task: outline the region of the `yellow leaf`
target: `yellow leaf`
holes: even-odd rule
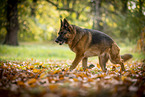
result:
[[[83,68],[80,68],[80,71],[83,71]]]
[[[119,72],[120,71],[116,69],[115,72]]]
[[[34,78],[32,78],[28,80],[27,83],[29,84],[36,83],[36,79]]]
[[[73,78],[74,81],[77,82],[78,82],[78,79],[77,78]]]
[[[124,79],[128,78],[125,76],[121,76],[121,80],[124,81]]]
[[[100,66],[101,65],[97,64],[97,67],[100,68]]]
[[[40,72],[40,70],[38,69],[33,69],[33,72],[36,73]]]
[[[92,78],[88,78],[88,82],[93,82],[93,79]]]
[[[35,67],[32,65],[31,64],[30,69],[33,69]]]
[[[59,80],[63,80],[64,79],[64,75],[59,75]]]
[[[55,74],[56,74],[60,72],[60,70],[56,70],[52,73]]]
[[[24,86],[25,85],[23,81],[18,81],[17,84],[21,86]]]
[[[31,84],[30,87],[35,87],[37,85],[35,84]]]
[[[39,65],[39,63],[34,63],[34,65]]]
[[[65,71],[68,71],[69,69],[70,68],[66,68]]]
[[[40,78],[44,78],[46,74],[45,73],[41,73]]]
[[[102,74],[100,74],[100,77],[104,77],[104,75]]]
[[[135,74],[137,73],[133,70],[131,70],[132,75],[133,74]]]

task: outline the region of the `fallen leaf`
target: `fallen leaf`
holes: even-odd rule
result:
[[[29,84],[36,83],[37,80],[34,78],[30,78],[32,79],[28,79],[27,83]]]
[[[18,81],[17,84],[21,86],[25,86],[24,82],[22,81]]]
[[[76,82],[80,81],[76,78],[74,78],[72,79]]]
[[[41,73],[40,76],[41,79],[45,77],[46,77],[46,73]]]

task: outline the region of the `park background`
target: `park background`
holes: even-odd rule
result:
[[[144,97],[145,93],[145,24],[145,0],[0,0],[0,97],[98,97]],[[113,64],[109,61],[106,66],[108,71],[106,72],[102,72],[97,57],[89,58],[88,62],[88,66],[93,64],[96,67],[93,67],[84,71],[80,63],[74,71],[69,71],[70,66],[75,56],[75,55],[69,48],[66,44],[60,45],[54,42],[56,38],[59,31],[60,25],[60,19],[63,19],[66,18],[70,24],[74,24],[83,28],[99,30],[103,32],[112,37],[115,42],[117,43],[121,50],[121,55],[128,53],[133,55],[133,58],[126,62],[124,64],[126,71],[120,71],[120,64]]]
[[[145,5],[144,0],[1,0],[0,7],[0,15],[1,13],[0,21],[0,60],[13,59],[25,59],[29,58],[44,59],[50,58],[61,59],[73,59],[74,56],[65,44],[65,46],[60,46],[54,42],[57,36],[59,30],[60,24],[60,20],[65,18],[72,24],[79,26],[83,28],[94,29],[99,30],[107,34],[113,38],[116,43],[120,46],[121,50],[121,54],[128,53],[132,53],[135,59],[144,59],[143,53],[145,50],[145,20]],[[3,44],[8,44],[6,45],[1,45]],[[12,46],[7,46],[7,45],[11,45]],[[67,54],[64,52],[68,52]],[[19,47],[12,47],[17,46]]]

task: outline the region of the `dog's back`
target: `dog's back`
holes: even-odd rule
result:
[[[91,35],[92,39],[92,42],[91,40],[90,46],[93,45],[98,45],[111,46],[112,44],[113,43],[114,43],[113,39],[106,34],[100,31],[96,30],[88,29],[84,29],[84,31],[89,32],[91,32],[92,37]]]

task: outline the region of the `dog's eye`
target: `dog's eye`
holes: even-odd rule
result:
[[[66,32],[62,33],[64,34],[68,33]]]
[[[60,32],[59,34],[63,35],[67,33],[68,32]]]

